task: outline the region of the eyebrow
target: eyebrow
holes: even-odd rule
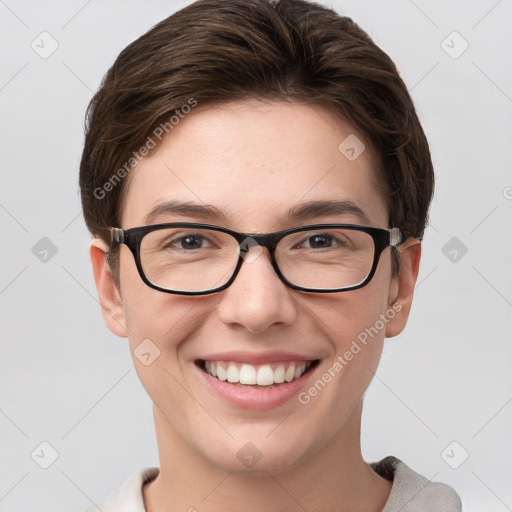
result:
[[[351,215],[364,224],[370,224],[369,218],[363,209],[350,200],[316,200],[298,204],[290,208],[286,213],[283,219],[285,221],[303,221],[322,216],[331,215]],[[171,200],[162,203],[156,206],[145,216],[144,220],[146,224],[151,224],[157,219],[166,215],[177,215],[185,217],[194,217],[208,221],[220,222],[219,221],[227,222],[228,217],[223,211],[212,205],[208,204],[201,204]]]
[[[180,202],[175,200],[171,200],[162,203],[153,208],[144,218],[145,224],[151,224],[159,217],[171,214],[187,217],[196,217],[204,220],[217,221],[226,221],[226,215],[220,210],[213,205],[192,203],[190,202]]]
[[[369,217],[363,209],[350,200],[317,200],[299,204],[289,209],[285,217],[286,220],[306,220],[317,217],[328,215],[351,215],[357,218],[357,220],[366,224],[370,224]]]

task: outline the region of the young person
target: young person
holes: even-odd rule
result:
[[[460,511],[460,499],[448,485],[430,482],[393,456],[371,465],[361,458],[360,433],[363,396],[378,366],[385,337],[397,336],[406,326],[420,263],[421,247],[434,180],[428,144],[409,95],[392,61],[353,21],[319,5],[299,0],[199,0],[159,23],[121,52],[89,106],[86,139],[79,173],[83,211],[93,238],[90,253],[105,323],[118,336],[127,337],[139,377],[152,400],[161,467],[143,468],[98,506],[103,512],[248,511]]]

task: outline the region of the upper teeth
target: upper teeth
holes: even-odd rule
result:
[[[266,364],[261,366],[241,363],[218,361],[205,361],[205,368],[206,372],[220,380],[248,385],[253,385],[268,386],[285,382],[290,382],[304,374],[311,364],[311,362],[292,362],[280,363],[273,365]]]

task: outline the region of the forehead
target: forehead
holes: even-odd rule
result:
[[[131,174],[123,206],[122,227],[126,228],[144,224],[148,214],[162,203],[172,201],[212,206],[221,212],[217,224],[228,224],[233,229],[262,231],[276,225],[296,205],[314,201],[349,201],[362,210],[373,224],[387,225],[386,201],[379,185],[376,162],[367,142],[358,131],[325,109],[296,103],[246,101],[201,108],[200,104],[194,111],[180,120],[152,153],[137,165]]]

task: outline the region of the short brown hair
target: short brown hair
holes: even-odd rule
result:
[[[390,227],[398,227],[405,237],[423,238],[434,185],[434,176],[428,143],[408,91],[393,62],[355,22],[323,6],[302,0],[199,0],[162,21],[123,50],[105,76],[87,111],[85,143],[80,165],[80,183],[83,212],[87,226],[93,235],[110,242],[108,227],[119,225],[127,180],[123,179],[131,170],[140,151],[148,142],[160,125],[172,129],[171,116],[193,102],[202,106],[249,99],[282,100],[321,106],[353,125],[367,140],[379,161],[378,177],[383,186],[383,195],[388,207]],[[395,251],[393,261],[394,276],[399,272],[399,258]],[[115,261],[108,260],[114,271]]]

